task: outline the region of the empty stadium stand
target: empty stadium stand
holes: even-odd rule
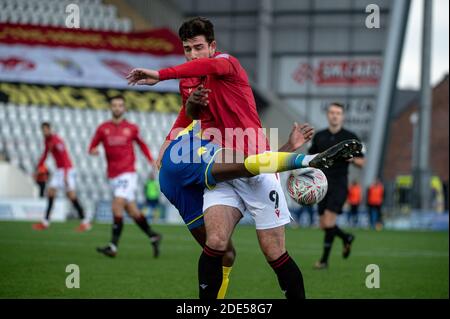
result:
[[[66,11],[67,6],[72,3],[77,4],[80,10],[80,27],[84,29],[107,31],[114,31],[129,32],[134,28],[131,19],[127,17],[119,18],[117,14],[117,7],[111,4],[103,4],[101,0],[0,0],[0,23],[13,23],[61,27],[65,26],[65,22],[68,15]]]
[[[106,177],[106,164],[103,151],[99,157],[90,156],[87,152],[88,146],[97,126],[111,117],[109,110],[79,110],[68,108],[41,106],[26,106],[0,102],[0,148],[10,163],[24,170],[30,176],[34,171],[44,146],[40,126],[43,121],[50,121],[54,131],[64,139],[77,172],[77,187],[80,198],[91,207],[99,200],[107,200],[111,198],[110,190]],[[159,148],[176,117],[175,113],[142,112],[130,111],[126,114],[128,120],[139,125],[141,135],[148,145],[155,158],[158,154]],[[151,169],[140,150],[136,149],[137,161],[136,166],[139,177],[138,202],[144,201],[143,184]],[[50,158],[47,162],[51,172],[56,167]]]
[[[110,190],[106,176],[106,165],[103,150],[98,158],[87,155],[88,146],[97,126],[104,121],[110,119],[110,110],[76,110],[69,107],[64,107],[48,105],[20,105],[0,102],[0,159],[3,157],[13,165],[21,169],[30,176],[34,173],[37,162],[43,151],[44,146],[40,126],[43,121],[49,121],[52,125],[55,132],[63,138],[66,143],[74,165],[77,170],[77,189],[80,197],[92,211],[96,204],[100,200],[107,200],[111,198]],[[68,13],[66,9],[69,4],[77,4],[80,10],[80,28],[101,31],[131,32],[134,28],[131,18],[135,20],[138,13],[131,10],[125,11],[130,17],[124,16],[122,10],[120,18],[116,4],[125,5],[119,1],[85,0],[0,0],[0,23],[27,24],[31,25],[64,27]],[[141,135],[149,146],[155,159],[163,141],[177,114],[159,113],[146,113],[131,111],[126,114],[128,120],[139,125],[141,131]],[[141,186],[137,194],[139,203],[144,200],[143,184],[151,169],[139,150],[136,149],[137,161],[136,166],[139,176],[139,182]],[[48,159],[47,163],[51,172],[55,168],[53,159]]]

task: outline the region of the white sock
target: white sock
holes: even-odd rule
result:
[[[117,249],[116,245],[115,245],[112,243],[109,244],[109,245],[112,251],[115,252],[117,251]]]
[[[315,154],[311,155],[305,155],[305,156],[302,161],[302,166],[304,167],[308,167],[311,160],[315,158],[318,154]]]
[[[47,227],[50,225],[49,221],[47,219],[43,219],[42,222],[43,225]]]

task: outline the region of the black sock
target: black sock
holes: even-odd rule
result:
[[[74,207],[77,211],[80,219],[83,220],[85,215],[84,216],[84,211],[80,204],[79,203],[77,198],[76,197],[73,201],[72,199],[72,203]]]
[[[349,234],[345,232],[336,225],[334,228],[335,228],[335,235],[342,239],[343,241],[347,241],[347,240],[349,236]]]
[[[117,247],[122,230],[123,226],[123,217],[114,217],[114,222],[112,228],[112,238],[111,243],[115,245]]]
[[[271,266],[277,275],[279,284],[285,295],[288,300],[292,300],[305,299],[305,292],[302,274],[300,270],[294,260],[289,256],[288,252],[286,252],[274,261],[269,262],[270,266]]]
[[[52,197],[48,197],[48,204],[47,208],[46,215],[45,219],[48,221],[49,220],[51,211],[53,206],[54,198]]]
[[[151,238],[157,236],[158,236],[158,234],[152,230],[146,219],[143,215],[139,215],[138,217],[134,218],[134,220],[141,230]]]
[[[326,228],[324,229],[325,233],[324,242],[324,248],[322,257],[320,261],[322,263],[327,263],[334,239],[335,235],[336,235],[335,231],[335,227],[331,227],[333,228]]]
[[[216,299],[222,283],[223,278],[222,261],[225,251],[221,251],[212,249],[205,245],[202,253],[199,259],[198,266],[199,294],[199,299]]]

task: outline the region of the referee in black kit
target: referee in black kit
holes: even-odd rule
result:
[[[318,208],[320,219],[320,228],[325,231],[323,254],[320,260],[314,266],[315,269],[326,269],[328,266],[328,260],[334,238],[337,236],[341,238],[343,242],[343,258],[347,258],[350,255],[351,245],[355,238],[354,235],[345,232],[336,225],[336,221],[337,215],[342,213],[342,208],[347,198],[348,178],[348,166],[351,163],[361,168],[364,164],[363,153],[358,157],[354,157],[347,162],[337,163],[332,167],[328,169],[322,169],[328,180],[328,191],[324,199],[318,204]],[[327,113],[327,117],[329,125],[327,129],[320,131],[314,136],[309,153],[313,154],[321,152],[338,143],[350,139],[355,139],[359,140],[355,134],[343,128],[344,116],[344,106],[339,103],[332,103],[328,106]]]

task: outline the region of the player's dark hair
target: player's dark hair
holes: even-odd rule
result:
[[[42,122],[41,124],[41,128],[42,128],[46,127],[50,129],[51,128],[51,124],[48,122]]]
[[[196,17],[191,19],[184,22],[179,29],[178,33],[181,41],[185,41],[193,38],[197,36],[203,35],[208,43],[209,44],[215,40],[214,31],[214,27],[210,20],[206,18],[202,17]]]
[[[113,101],[111,100],[118,99],[123,99],[121,100],[125,101],[125,99],[123,95],[118,94],[113,96],[112,96],[108,98],[108,102],[110,103]]]
[[[341,108],[344,113],[345,109],[345,105],[341,103],[337,102],[332,102],[334,103],[330,103],[328,107],[328,110],[331,106],[335,106]]]

